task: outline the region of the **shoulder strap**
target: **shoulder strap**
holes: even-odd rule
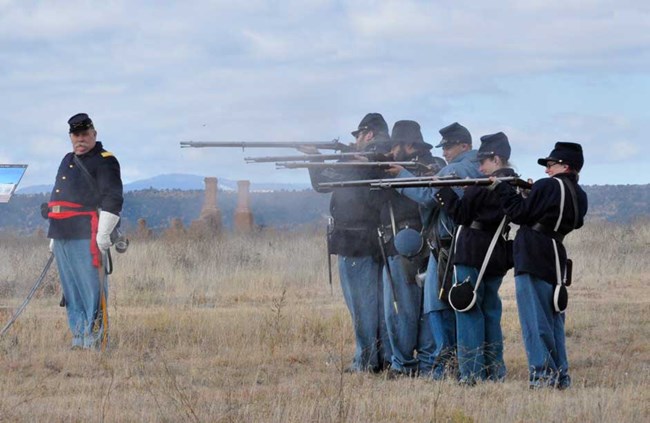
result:
[[[557,232],[561,224],[561,223],[563,216],[565,204],[565,187],[563,182],[558,178],[552,178],[554,179],[559,183],[560,187],[560,208],[558,218],[554,228],[554,232]]]
[[[571,196],[572,201],[574,210],[574,218],[573,229],[575,229],[578,225],[579,212],[578,205],[577,195],[576,190],[573,184],[569,181],[568,182],[567,180],[566,185]]]
[[[81,170],[85,180],[94,192],[94,193],[99,199],[100,195],[100,192],[96,181],[89,172],[83,163],[76,154],[73,153],[73,160],[75,163]]]
[[[477,290],[481,282],[490,259],[498,239],[502,232],[507,218],[508,217],[504,216],[501,221],[492,239],[487,251],[480,270],[474,290],[475,291]]]

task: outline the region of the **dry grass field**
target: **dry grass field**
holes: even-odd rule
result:
[[[270,232],[205,239],[163,239],[133,242],[127,255],[114,255],[116,269],[110,285],[111,350],[104,354],[71,350],[64,310],[58,307],[58,281],[55,269],[26,311],[0,343],[0,421],[320,422],[427,422],[442,421],[531,422],[637,422],[650,421],[650,222],[627,226],[593,223],[567,238],[568,251],[575,261],[575,276],[567,319],[567,343],[574,384],[570,391],[528,391],[526,363],[515,306],[512,273],[507,276],[503,286],[505,347],[508,378],[504,384],[486,383],[470,388],[459,386],[452,381],[434,382],[416,379],[388,380],[380,375],[342,373],[354,352],[351,325],[337,282],[330,295],[322,234],[308,233],[279,234]],[[5,236],[0,239],[0,306],[12,308],[19,304],[48,258],[46,240]]]

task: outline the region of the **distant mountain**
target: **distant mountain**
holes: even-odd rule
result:
[[[48,185],[42,184],[44,185],[37,185],[29,186],[22,188],[19,187],[16,191],[17,194],[34,194],[49,193],[52,191],[53,185]]]
[[[126,192],[149,189],[166,190],[200,190],[204,189],[204,176],[188,174],[163,174],[129,183],[124,186]],[[269,183],[258,183],[251,181],[251,191],[286,191],[303,190],[311,188],[309,184]],[[32,194],[49,193],[52,189],[52,185],[36,185],[17,189],[17,194]],[[232,180],[219,178],[218,181],[219,189],[225,191],[237,191],[237,182]]]

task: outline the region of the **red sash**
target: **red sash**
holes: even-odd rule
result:
[[[64,210],[56,211],[48,211],[48,218],[53,219],[66,219],[79,216],[91,216],[91,232],[90,249],[92,257],[92,263],[94,267],[99,268],[101,263],[100,252],[96,241],[96,237],[98,230],[98,215],[97,211],[83,211],[69,210],[74,209],[84,208],[84,206],[79,204],[63,201],[54,201],[47,203],[50,210],[58,208]]]

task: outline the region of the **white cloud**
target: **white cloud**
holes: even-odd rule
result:
[[[648,129],[648,113],[641,111],[632,117],[606,101],[611,90],[626,86],[624,81],[604,88],[608,76],[650,71],[650,6],[630,1],[512,1],[498,5],[466,1],[294,1],[269,3],[264,1],[110,2],[67,1],[31,2],[0,0],[0,141],[20,139],[8,158],[36,160],[28,179],[45,183],[68,146],[66,120],[72,114],[86,110],[95,120],[101,137],[123,162],[125,177],[130,180],[166,171],[214,173],[226,177],[251,174],[267,178],[302,178],[271,172],[266,168],[242,165],[240,152],[214,150],[198,152],[180,151],[178,142],[185,139],[328,139],[338,136],[350,142],[349,132],[367,111],[382,111],[390,124],[399,119],[419,119],[427,139],[438,139],[437,129],[456,119],[468,125],[478,141],[479,135],[504,129],[523,154],[536,154],[560,137],[585,140],[596,164],[611,147],[611,142],[620,142],[621,160],[641,160],[639,152],[648,153],[640,128]],[[509,79],[568,73],[583,87],[591,86],[604,101],[592,110],[569,113],[520,95],[516,110],[529,110],[529,117],[515,116],[502,104],[507,104]],[[476,98],[506,98],[482,118],[482,103],[471,103]],[[630,88],[630,102],[643,104],[648,96]],[[561,100],[575,93],[557,93]]]

